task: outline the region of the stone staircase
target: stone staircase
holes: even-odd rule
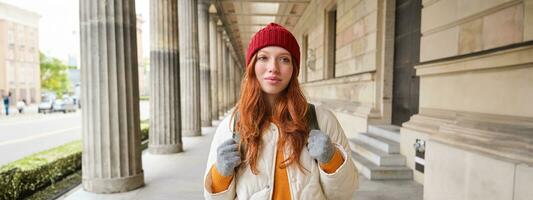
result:
[[[359,134],[356,138],[350,138],[350,145],[352,149],[352,158],[360,173],[371,180],[398,180],[413,179],[413,171],[409,168],[405,166],[406,158],[400,154],[400,127],[392,125],[373,125],[368,127],[368,132]]]

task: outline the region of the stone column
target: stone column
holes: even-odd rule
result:
[[[180,75],[181,106],[182,132],[183,136],[201,136],[200,115],[200,89],[199,60],[198,37],[197,14],[197,0],[178,0],[179,43]]]
[[[235,84],[235,74],[234,70],[235,68],[235,64],[233,56],[232,57],[230,53],[229,66],[229,108],[233,107],[234,103]]]
[[[223,58],[224,58],[223,54],[225,46],[223,42],[223,39],[222,28],[219,26],[217,30],[217,72],[218,70],[217,77],[217,88],[218,98],[217,102],[218,106],[218,110],[217,110],[219,117],[219,119],[222,119],[224,114],[223,101]]]
[[[233,94],[234,94],[233,98],[234,100],[234,104],[238,103],[237,102],[237,98],[238,84],[238,72],[237,74],[238,68],[237,61],[235,61],[234,67],[234,71],[233,76],[234,74],[234,79],[233,84],[234,90]]]
[[[223,115],[226,113],[227,109],[227,75],[228,77],[227,70],[226,70],[228,66],[227,64],[228,54],[227,48],[226,37],[225,33],[223,31],[222,46],[222,66],[221,71],[222,69],[222,74],[221,78],[222,78],[221,82],[222,88],[222,111]]]
[[[211,126],[211,104],[210,81],[210,67],[209,63],[210,59],[209,42],[209,16],[208,9],[210,4],[210,0],[199,0],[198,9],[198,26],[199,40],[198,38],[199,46],[200,68],[200,87],[201,95],[200,93],[201,109],[201,126],[207,127]]]
[[[224,112],[227,112],[230,108],[230,70],[229,72],[230,66],[230,57],[231,59],[229,48],[229,42],[227,36],[226,38],[225,45],[226,43],[225,51],[224,75]]]
[[[240,66],[237,61],[237,64],[235,66],[235,105],[238,102],[240,95],[239,96],[240,92],[239,94],[240,88]]]
[[[210,14],[209,27],[209,42],[210,40],[209,46],[210,54],[209,52],[210,58],[210,68],[211,74],[210,72],[211,98],[211,111],[212,119],[219,119],[218,110],[218,95],[217,88],[218,84],[217,55],[217,30],[216,23],[217,19],[215,13]]]
[[[82,159],[82,176],[83,187],[86,191],[98,193],[109,193],[124,192],[136,189],[144,185],[144,178],[141,159],[138,78],[136,31],[136,17],[134,0],[116,0],[112,1],[100,0],[80,0],[81,63],[82,95],[84,106],[82,117],[83,150]]]
[[[180,108],[179,65],[178,24],[177,0],[150,0],[150,56],[151,70],[150,87],[151,91],[150,96],[150,123],[149,152],[156,154],[162,154],[177,153],[182,151],[181,129],[180,122]]]

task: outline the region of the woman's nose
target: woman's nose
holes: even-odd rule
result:
[[[271,61],[268,65],[268,71],[273,73],[277,73],[279,70],[277,61],[274,60],[276,59],[271,59]]]

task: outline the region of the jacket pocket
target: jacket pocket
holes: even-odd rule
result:
[[[255,193],[250,196],[250,200],[268,200],[270,196],[271,187],[268,186],[263,189]]]

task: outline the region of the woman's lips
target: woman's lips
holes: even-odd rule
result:
[[[282,81],[278,78],[276,77],[266,77],[265,80],[267,83],[272,84],[276,84]]]

